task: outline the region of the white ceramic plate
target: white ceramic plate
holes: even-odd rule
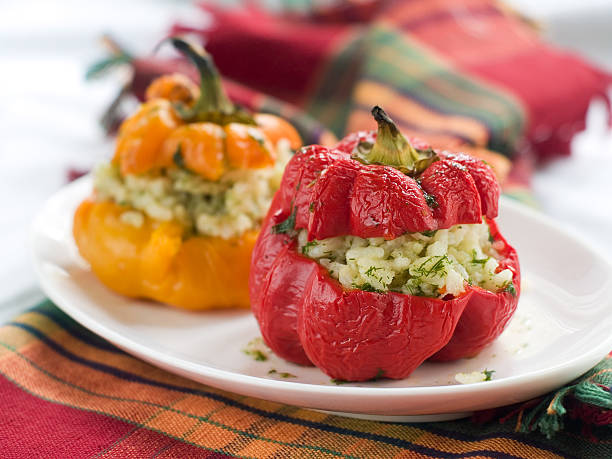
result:
[[[516,315],[503,335],[476,358],[443,364],[424,364],[405,380],[336,385],[318,369],[301,367],[285,362],[270,353],[268,361],[256,361],[243,352],[249,341],[260,336],[257,324],[248,311],[190,313],[149,302],[132,300],[113,293],[100,284],[78,254],[71,235],[72,217],[75,207],[91,191],[91,180],[86,177],[64,188],[50,199],[34,223],[32,239],[35,264],[43,289],[58,306],[84,326],[130,353],[169,371],[206,384],[241,394],[303,407],[354,414],[359,417],[422,421],[448,419],[473,411],[518,402],[540,395],[566,383],[588,370],[612,349],[612,268],[599,254],[546,218],[515,202],[502,199],[499,223],[503,233],[518,250],[523,273],[523,292]],[[494,370],[493,381],[461,385],[455,381],[455,373]],[[268,373],[272,369],[293,374],[295,378],[284,378]]]

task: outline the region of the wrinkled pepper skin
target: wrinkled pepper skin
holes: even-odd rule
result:
[[[229,240],[213,237],[192,237],[182,240],[183,229],[180,225],[170,222],[159,223],[147,217],[141,227],[135,227],[121,221],[120,217],[126,208],[110,202],[98,202],[88,199],[80,204],[74,216],[73,233],[79,251],[90,264],[93,271],[103,283],[117,293],[136,298],[149,298],[178,307],[193,310],[236,307],[249,308],[248,285],[250,255],[256,240],[257,232],[252,231],[244,233],[240,238]]]
[[[383,376],[394,379],[402,379],[410,375],[431,353],[445,345],[451,337],[459,319],[471,295],[467,293],[451,300],[445,300],[414,296],[391,292],[382,294],[358,290],[347,291],[336,280],[332,279],[324,268],[312,261],[316,268],[303,292],[303,297],[298,317],[298,335],[306,353],[312,362],[333,378],[351,381],[363,381]]]
[[[444,361],[475,355],[501,333],[516,308],[520,286],[520,273],[516,253],[501,236],[493,220],[497,216],[500,187],[491,169],[480,161],[466,155],[438,151],[439,161],[434,162],[415,179],[389,166],[361,164],[350,156],[359,141],[375,139],[375,133],[360,132],[347,137],[334,149],[318,146],[303,147],[289,162],[254,249],[249,282],[251,305],[265,341],[276,354],[287,360],[303,365],[314,364],[333,378],[352,381],[363,381],[382,376],[395,379],[405,378],[428,358]],[[278,233],[276,226],[294,217],[294,230],[306,229],[309,240],[346,235],[392,239],[406,233],[448,228],[458,224],[480,223],[485,216],[499,253],[504,257],[499,269],[510,268],[514,273],[515,296],[508,292],[494,293],[469,285],[459,297],[429,298],[392,292],[380,293],[346,289],[315,261],[298,253],[295,232]],[[411,143],[419,148],[428,147],[414,138]]]

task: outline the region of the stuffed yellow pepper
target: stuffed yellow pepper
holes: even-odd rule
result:
[[[302,146],[299,134],[287,121],[270,114],[248,114],[231,103],[222,88],[219,76],[210,57],[200,49],[178,38],[170,38],[171,43],[197,66],[201,80],[199,87],[182,75],[163,76],[152,82],[147,91],[147,100],[120,127],[114,157],[110,163],[99,166],[93,173],[94,191],[78,208],[74,217],[73,233],[80,253],[90,264],[93,271],[106,286],[122,295],[152,299],[182,308],[197,310],[234,307],[249,308],[248,282],[250,258],[261,222],[279,185],[284,167],[293,150]]]

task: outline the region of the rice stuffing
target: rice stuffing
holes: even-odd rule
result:
[[[219,237],[226,239],[237,237],[249,230],[257,229],[267,212],[274,194],[280,185],[284,168],[291,156],[291,152],[288,141],[282,139],[277,146],[277,160],[274,167],[255,169],[234,170],[227,173],[218,181],[210,181],[184,168],[171,168],[148,174],[122,176],[117,165],[105,163],[98,166],[94,172],[94,186],[98,200],[110,200],[126,207],[126,212],[120,217],[123,222],[137,226],[141,226],[145,215],[159,221],[177,221],[183,224],[188,233]]]
[[[463,224],[435,231],[420,233],[408,233],[392,240],[381,238],[362,238],[348,235],[319,240],[307,241],[307,230],[301,230],[298,236],[299,251],[304,255],[315,260],[327,269],[332,277],[338,280],[345,288],[379,292],[393,291],[412,295],[432,297],[456,296],[465,291],[466,284],[475,285],[494,292],[504,290],[512,285],[512,271],[508,269],[498,270],[500,257],[494,246],[499,243],[491,241],[488,225],[484,222],[480,224]]]

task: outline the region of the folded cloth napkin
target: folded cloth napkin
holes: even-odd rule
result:
[[[541,40],[534,25],[495,0],[349,0],[321,3],[325,7],[312,9],[310,14],[275,14],[256,8],[251,1],[243,8],[224,8],[221,2],[200,4],[212,19],[201,26],[177,22],[168,33],[199,37],[225,77],[231,97],[255,108],[288,116],[310,134],[326,126],[339,138],[349,132],[376,127],[369,111],[373,105],[381,105],[407,134],[423,138],[434,147],[461,150],[488,159],[492,149],[513,159],[513,168],[503,186],[507,194],[518,195],[525,201],[534,160],[569,154],[571,137],[585,127],[585,115],[589,104],[596,96],[607,100],[607,89],[612,83],[612,76],[571,54],[554,48]],[[132,62],[134,75],[130,90],[141,99],[146,85],[158,74],[177,71],[196,77],[192,68],[180,59],[134,58],[114,46],[115,55],[94,66],[92,75],[104,70],[111,64]],[[505,179],[510,165],[498,160],[500,176]],[[331,139],[326,134],[314,137],[320,142]]]
[[[503,417],[492,411],[477,414],[475,423],[468,420],[423,424],[396,424],[345,418],[237,395],[199,384],[161,370],[130,356],[77,324],[47,300],[0,328],[0,397],[2,404],[2,433],[0,437],[0,450],[6,458],[39,457],[210,457],[303,457],[384,458],[399,457],[422,458],[495,457],[530,458],[559,457],[612,458],[611,412],[612,357],[607,358],[573,384],[537,401],[504,410]],[[566,426],[551,439],[539,433],[522,433],[531,428],[540,428],[549,433],[562,421]],[[481,423],[494,417],[496,422]]]
[[[373,105],[381,105],[404,130],[443,147],[460,143],[488,148],[512,155],[522,148],[531,148],[540,158],[569,153],[569,145],[572,135],[584,128],[584,118],[589,102],[596,96],[604,97],[612,77],[576,57],[542,42],[533,26],[494,0],[365,0],[358,2],[331,2],[332,7],[310,16],[274,15],[254,8],[228,9],[212,3],[203,3],[202,7],[212,16],[212,26],[202,27],[177,23],[170,33],[192,33],[201,38],[224,75],[263,92],[293,103],[330,128],[338,135],[375,126],[368,112]]]

